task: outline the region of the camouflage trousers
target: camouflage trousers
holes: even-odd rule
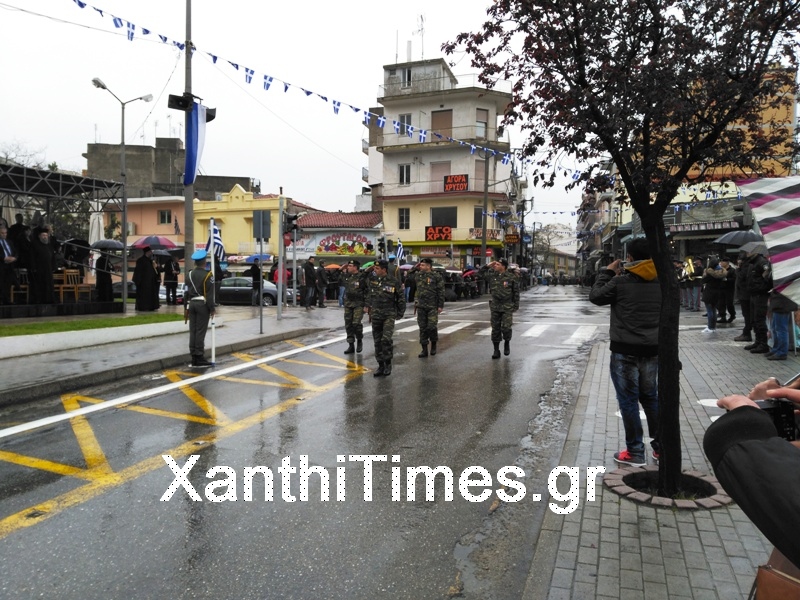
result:
[[[509,308],[500,310],[491,310],[491,338],[492,342],[499,342],[502,340],[509,340],[512,338],[513,310],[510,306]]]
[[[361,340],[363,337],[363,325],[362,323],[364,312],[363,306],[359,306],[353,307],[345,306],[344,311],[344,319],[347,338],[346,337],[347,344],[353,344],[357,340]]]
[[[417,322],[419,327],[420,343],[426,345],[430,342],[438,342],[438,318],[439,314],[436,306],[431,308],[418,306],[417,309]]]
[[[373,340],[375,348],[375,356],[378,362],[382,362],[391,361],[393,356],[393,337],[395,322],[395,312],[387,313],[371,310]]]

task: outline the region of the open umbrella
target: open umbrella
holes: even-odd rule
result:
[[[122,250],[124,247],[121,241],[110,239],[101,239],[91,244],[91,248],[99,250]]]
[[[171,240],[163,236],[151,235],[153,236],[147,236],[139,239],[130,246],[134,248],[143,248],[149,246],[152,250],[161,249],[173,249],[178,246]]]
[[[370,262],[365,263],[360,267],[363,269],[369,268],[370,267],[374,265],[374,261],[370,261]]]
[[[752,230],[736,230],[734,231],[730,231],[715,239],[712,243],[736,246],[740,246],[749,242],[760,242],[764,239],[758,234]]]
[[[768,256],[768,252],[766,244],[763,242],[755,241],[749,242],[743,245],[738,250],[749,254],[751,253],[760,254],[763,256]]]
[[[329,263],[331,264],[326,264],[323,269],[330,270],[336,270],[340,269],[341,265],[334,263]]]
[[[407,263],[402,265],[398,268],[401,270],[409,270],[413,269],[414,265],[415,264],[409,264]]]
[[[91,247],[88,241],[74,238],[63,242],[65,253],[64,251],[65,256],[74,255],[79,260],[81,260],[90,254]]]

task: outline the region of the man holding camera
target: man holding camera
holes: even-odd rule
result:
[[[597,306],[611,305],[610,326],[610,375],[615,388],[625,431],[626,448],[614,454],[616,463],[638,466],[646,465],[645,446],[643,442],[643,431],[639,410],[640,403],[646,415],[654,460],[658,460],[660,448],[658,437],[658,331],[661,302],[661,293],[656,271],[645,238],[633,240],[628,246],[628,262],[623,266],[620,260],[615,260],[598,274],[589,296],[591,302]]]

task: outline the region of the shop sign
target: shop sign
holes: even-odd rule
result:
[[[506,234],[505,237],[505,243],[508,244],[518,244],[520,240],[520,236],[517,234]]]
[[[493,241],[500,241],[501,230],[499,229],[486,229],[486,239]],[[470,228],[469,230],[468,239],[482,239],[482,228]]]
[[[452,228],[449,226],[425,226],[425,237],[426,241],[452,241]]]
[[[444,192],[461,192],[468,191],[469,187],[468,178],[470,177],[466,174],[459,174],[455,175],[450,175],[444,176]]]

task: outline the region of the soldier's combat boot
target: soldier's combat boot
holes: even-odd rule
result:
[[[355,351],[354,344],[352,343],[350,343],[344,352],[344,354],[353,354]]]
[[[493,342],[494,350],[494,352],[492,356],[492,359],[499,359],[501,355],[500,353],[499,346],[499,342]]]
[[[379,365],[377,370],[373,373],[373,377],[379,377],[384,375],[385,362],[379,362]]]
[[[430,354],[432,355],[436,355],[437,351],[437,341],[431,341],[431,345]]]
[[[391,375],[392,369],[392,365],[391,360],[390,360],[385,363],[383,371],[383,376],[387,376]]]
[[[510,340],[505,340],[504,345],[504,355],[508,356],[510,353]]]
[[[356,351],[357,353],[361,353],[363,349],[363,342],[362,338],[358,338],[356,342]]]
[[[428,357],[429,353],[428,352],[428,345],[426,344],[422,344],[422,350],[420,354],[418,354],[418,358],[423,358]]]

